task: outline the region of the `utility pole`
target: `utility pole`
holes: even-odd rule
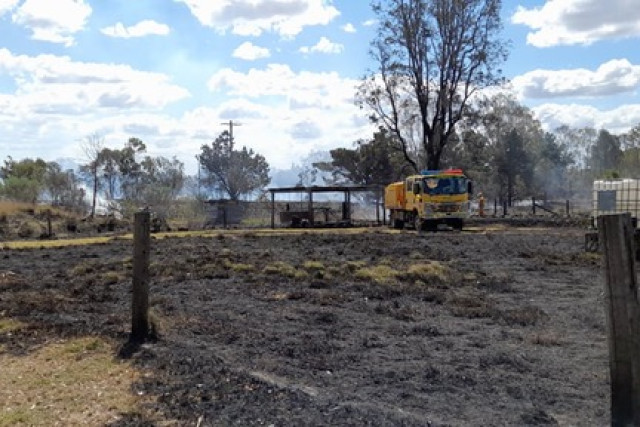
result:
[[[233,147],[233,141],[234,143],[233,134],[233,128],[236,126],[240,126],[243,124],[235,122],[232,120],[228,121],[230,122],[224,122],[220,125],[229,126],[229,130],[231,146]]]
[[[197,197],[200,198],[201,196],[201,176],[200,161],[200,157],[199,155],[195,155],[195,157],[197,161],[198,172],[197,173],[197,180],[198,192]]]

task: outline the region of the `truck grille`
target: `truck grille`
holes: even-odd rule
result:
[[[434,207],[434,211],[437,212],[447,213],[460,212],[461,210],[462,205],[458,203],[442,203],[444,204],[435,205]]]

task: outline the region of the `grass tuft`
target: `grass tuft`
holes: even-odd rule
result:
[[[10,318],[0,318],[0,334],[4,334],[16,331],[20,329],[25,326],[25,324],[17,320]]]
[[[91,273],[95,271],[95,267],[94,263],[90,262],[81,262],[75,266],[70,270],[70,274],[73,278],[74,277],[85,275]]]
[[[266,265],[263,270],[263,273],[271,275],[278,275],[291,278],[302,279],[309,275],[304,271],[300,271],[290,264],[282,261],[279,261]]]
[[[106,285],[112,285],[124,280],[123,275],[122,277],[120,273],[113,271],[107,271],[101,276],[102,282]]]
[[[390,266],[385,264],[380,264],[380,265],[368,267],[364,267],[359,269],[355,272],[355,277],[362,280],[372,280],[378,283],[385,283],[394,282],[400,273],[394,269]]]
[[[309,260],[304,262],[303,267],[306,270],[311,272],[318,271],[322,271],[326,268],[325,267],[323,263],[319,261],[313,261]]]
[[[255,270],[255,268],[253,265],[244,263],[234,263],[227,260],[225,260],[224,264],[223,262],[224,267],[234,272],[239,273],[246,273],[251,272]]]
[[[437,261],[426,261],[426,262],[410,265],[406,272],[405,277],[413,281],[418,280],[427,283],[434,281],[434,280],[440,283],[447,283],[450,276],[450,272],[448,267]]]

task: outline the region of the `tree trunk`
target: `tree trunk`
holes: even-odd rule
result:
[[[97,166],[93,171],[93,192],[92,203],[91,218],[95,217],[96,201],[97,195],[98,181],[97,170]]]
[[[513,178],[510,173],[507,178],[507,198],[506,202],[509,207],[513,206],[512,205],[513,191]]]

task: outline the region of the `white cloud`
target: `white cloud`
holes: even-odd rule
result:
[[[562,125],[566,125],[576,128],[591,127],[597,129],[606,129],[613,133],[622,133],[627,131],[640,123],[640,104],[634,104],[624,105],[611,110],[601,110],[593,106],[577,104],[543,104],[532,109],[535,115],[541,122],[547,130],[552,130]]]
[[[342,28],[343,31],[349,33],[356,33],[357,31],[353,24],[349,23],[346,23]]]
[[[338,10],[325,0],[179,0],[174,0],[185,4],[202,25],[211,27],[223,33],[229,29],[235,34],[246,36],[258,36],[267,31],[273,31],[284,37],[291,38],[300,33],[305,26],[325,25],[340,14]]]
[[[540,69],[528,72],[512,79],[513,86],[522,98],[584,97],[595,97],[613,95],[636,90],[640,84],[640,65],[633,65],[626,59],[615,59],[607,62],[599,66],[597,70],[593,71],[585,69],[555,70],[546,70]]]
[[[294,123],[290,130],[291,136],[297,140],[315,140],[320,138],[324,135],[320,124],[308,119],[307,119]]]
[[[73,34],[83,30],[88,19],[92,12],[91,7],[82,0],[26,0],[13,14],[12,19],[14,23],[24,26],[32,31],[32,39],[64,44],[70,47],[74,42]]]
[[[19,2],[19,0],[0,0],[0,17],[4,14],[12,10]]]
[[[110,27],[106,27],[100,30],[102,33],[108,36],[122,38],[142,37],[150,35],[165,35],[169,34],[170,30],[169,26],[157,22],[152,20],[144,20],[132,26],[126,27],[120,22]]]
[[[288,65],[270,64],[264,69],[252,69],[245,73],[229,69],[219,70],[209,81],[209,87],[215,94],[222,94],[237,101],[216,107],[219,114],[225,113],[224,120],[232,119],[243,123],[238,132],[238,141],[249,143],[252,148],[265,156],[272,166],[282,168],[290,167],[292,159],[302,158],[313,150],[327,150],[342,146],[348,146],[357,139],[370,137],[374,129],[366,119],[366,112],[360,111],[354,103],[354,94],[359,81],[340,77],[337,73],[294,72]],[[212,119],[201,120],[202,129],[210,133]]]
[[[225,91],[234,96],[240,96],[252,98],[271,96],[294,97],[300,92],[306,95],[314,95],[339,102],[352,102],[356,87],[360,82],[357,80],[341,78],[336,72],[324,73],[315,73],[303,71],[296,74],[287,64],[270,64],[263,70],[254,68],[245,73],[237,72],[228,68],[220,70],[209,80],[208,85],[211,91]]]
[[[361,24],[365,27],[369,27],[374,26],[378,23],[377,19],[370,19],[365,21]]]
[[[13,101],[25,111],[35,114],[88,114],[98,109],[157,109],[189,96],[188,91],[171,83],[166,75],[158,73],[139,71],[127,65],[118,65],[83,62],[74,62],[67,56],[40,55],[36,56],[14,55],[8,49],[0,48],[0,75],[5,74],[14,79],[17,89]]]
[[[17,88],[14,94],[0,94],[0,146],[16,158],[39,156],[50,161],[60,157],[81,157],[78,139],[94,132],[103,134],[109,147],[119,147],[131,136],[141,137],[147,144],[149,155],[176,156],[185,163],[188,173],[195,173],[195,157],[202,144],[209,143],[227,128],[221,124],[231,119],[243,125],[233,130],[238,143],[253,149],[264,156],[273,168],[288,168],[297,159],[304,158],[309,152],[348,146],[358,139],[371,137],[374,129],[366,119],[366,113],[359,110],[353,103],[353,94],[359,81],[341,78],[337,73],[294,72],[286,65],[277,64],[243,73],[229,69],[219,70],[208,82],[216,97],[221,92],[225,101],[195,108],[178,115],[170,115],[161,107],[189,95],[185,90],[172,84],[165,74],[138,71],[126,66],[76,62],[66,57],[43,55],[33,57],[13,54],[5,49],[0,49],[0,78],[11,77]]]
[[[263,58],[268,58],[270,55],[269,49],[261,47],[254,45],[250,42],[243,42],[239,47],[235,49],[233,53],[233,57],[234,57],[250,61]]]
[[[310,47],[306,46],[300,47],[299,51],[305,54],[312,53],[338,54],[344,50],[344,46],[341,44],[331,42],[328,38],[322,36],[316,45]]]
[[[578,44],[587,45],[602,39],[616,39],[640,36],[640,9],[636,0],[547,0],[543,7],[528,9],[520,5],[511,19],[512,23],[525,25],[534,30],[527,35],[527,43],[537,47],[548,47],[558,45],[573,45]]]

